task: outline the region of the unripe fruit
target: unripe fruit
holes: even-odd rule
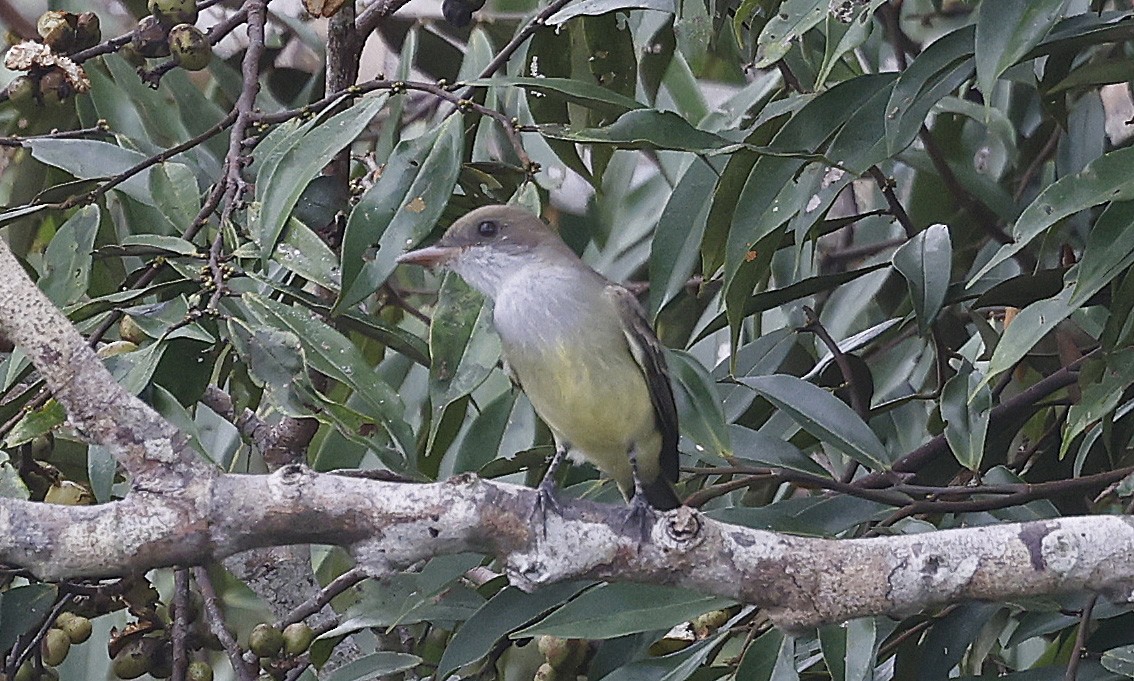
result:
[[[313,629],[307,625],[301,622],[296,622],[285,627],[282,633],[283,639],[284,651],[287,655],[292,656],[300,655],[308,649],[314,640],[315,636]]]
[[[22,75],[13,79],[7,86],[5,91],[9,100],[18,109],[22,111],[29,111],[38,107],[36,96],[38,89],[38,85],[30,76]]]
[[[131,65],[136,68],[140,68],[146,66],[146,58],[134,48],[132,43],[128,43],[119,49],[118,54]]]
[[[136,351],[138,348],[137,344],[124,340],[119,340],[108,343],[99,347],[96,352],[97,356],[104,359],[110,357]]]
[[[59,629],[51,628],[47,632],[44,638],[41,642],[41,654],[43,663],[48,666],[56,666],[62,663],[65,659],[69,651],[72,642],[65,632]]]
[[[60,676],[58,670],[52,667],[44,667],[41,672],[38,681],[60,681]]]
[[[26,660],[19,668],[13,676],[13,681],[34,681],[35,673],[31,660]]]
[[[74,46],[76,33],[75,29],[76,23],[75,15],[68,12],[49,10],[40,16],[37,22],[37,31],[45,44],[54,52],[62,54],[68,52]]]
[[[156,648],[156,642],[152,639],[140,638],[126,644],[113,658],[112,667],[113,672],[119,679],[135,679],[147,673],[150,659]]]
[[[715,610],[703,614],[694,619],[691,623],[694,633],[698,640],[706,638],[713,633],[727,622],[729,618],[729,612],[726,610]]]
[[[203,32],[195,27],[188,24],[178,24],[171,29],[168,38],[169,49],[175,62],[184,69],[191,71],[197,71],[205,68],[209,63],[212,57],[212,48]]]
[[[276,656],[284,646],[284,638],[280,630],[266,623],[262,623],[255,626],[249,637],[248,647],[256,656],[270,658]]]
[[[148,337],[138,323],[130,315],[124,315],[120,321],[119,326],[119,335],[121,339],[139,345],[145,341]]]
[[[557,669],[562,669],[564,665],[571,657],[572,650],[566,639],[553,636],[539,636],[537,645],[540,652],[545,658],[548,664]]]
[[[554,667],[547,663],[543,663],[537,670],[533,678],[533,681],[556,681],[561,677]]]
[[[90,619],[75,614],[70,612],[63,612],[56,619],[55,626],[66,633],[72,643],[77,644],[85,642],[91,636],[92,630],[92,623]]]
[[[147,6],[151,14],[163,24],[167,26],[172,26],[178,24],[192,24],[197,21],[198,13],[194,0],[148,0]]]
[[[186,676],[186,681],[213,681],[214,675],[212,668],[207,663],[200,661],[195,661],[188,665]]]
[[[152,16],[147,16],[139,21],[132,36],[131,45],[137,53],[145,57],[164,57],[170,54],[167,39],[167,28],[161,24],[158,19]]]
[[[88,11],[78,14],[76,23],[75,50],[83,50],[94,46],[101,42],[102,37],[99,17],[93,12]]]
[[[73,94],[73,88],[64,71],[57,67],[53,67],[41,76],[39,83],[39,92],[40,100],[45,106],[52,107],[60,105]]]

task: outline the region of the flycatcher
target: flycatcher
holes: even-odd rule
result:
[[[502,343],[504,365],[553,434],[557,450],[539,487],[541,501],[555,508],[555,474],[565,455],[589,461],[613,479],[637,512],[646,504],[665,511],[681,505],[671,484],[678,478],[678,434],[677,411],[662,348],[632,293],[589,268],[541,219],[517,207],[495,205],[476,209],[456,221],[435,245],[403,254],[398,262],[450,269],[494,302],[493,321]]]

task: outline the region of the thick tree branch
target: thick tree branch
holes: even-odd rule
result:
[[[123,501],[95,507],[56,506],[0,499],[0,560],[21,565],[44,577],[124,574],[176,563],[199,564],[252,548],[272,544],[315,543],[344,545],[368,573],[381,576],[436,555],[471,551],[496,556],[516,585],[529,589],[568,579],[599,579],[671,584],[763,606],[778,625],[794,630],[866,615],[899,614],[965,599],[999,600],[1088,589],[1122,601],[1134,600],[1134,519],[1114,516],[1076,517],[893,537],[846,540],[806,538],[724,524],[683,507],[658,518],[644,542],[626,521],[621,507],[578,501],[566,503],[563,517],[550,515],[545,531],[530,521],[536,493],[532,488],[481,480],[470,475],[435,484],[393,483],[321,474],[294,465],[269,476],[221,475],[199,504],[171,505],[159,496],[136,492]]]
[[[121,388],[80,334],[30,280],[5,243],[0,242],[0,332],[12,342],[21,347],[38,369],[55,398],[66,407],[70,423],[82,435],[109,448],[116,458],[134,477],[135,488],[152,491],[168,491],[202,483],[214,473],[188,448],[186,437],[141,401]]]

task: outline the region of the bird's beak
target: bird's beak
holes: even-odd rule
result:
[[[435,245],[407,252],[397,258],[397,263],[418,265],[428,267],[442,266],[455,257],[460,253],[460,249],[455,247]]]

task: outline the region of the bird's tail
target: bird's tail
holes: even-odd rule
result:
[[[677,495],[671,483],[659,475],[654,481],[647,483],[643,483],[642,488],[646,499],[650,505],[656,509],[663,511],[667,511],[676,508],[681,505],[681,501]]]

